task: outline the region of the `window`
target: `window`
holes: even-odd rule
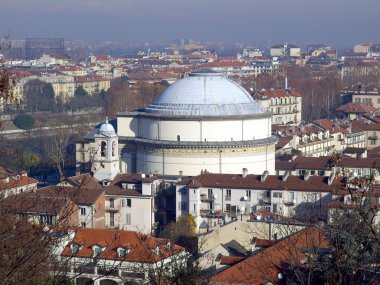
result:
[[[86,215],[86,208],[82,207],[81,206],[80,211],[81,215]]]
[[[81,222],[81,227],[86,228],[86,223],[85,222]]]
[[[112,156],[115,156],[115,150],[116,146],[115,148],[116,144],[114,140],[112,143]]]
[[[107,148],[106,145],[107,145],[105,141],[102,141],[101,144],[101,157],[105,157],[106,156],[106,152]]]
[[[193,211],[196,212],[196,204],[193,204]]]
[[[282,193],[278,192],[274,192],[273,195],[274,198],[282,198]]]
[[[213,189],[208,189],[208,196],[209,198],[213,197]]]
[[[114,213],[110,213],[110,226],[113,227],[114,225]]]
[[[126,198],[126,203],[127,207],[129,207],[130,209],[131,205],[131,200],[129,197],[127,200]]]
[[[177,135],[177,141],[180,141],[180,135]]]
[[[251,190],[246,190],[246,195],[248,198],[249,201],[251,198]]]
[[[114,199],[112,198],[110,198],[109,201],[110,208],[114,208]]]
[[[277,210],[277,204],[273,204],[272,207],[273,205],[273,213],[277,213],[278,208]]]
[[[186,188],[181,188],[181,195],[186,195]]]
[[[132,214],[128,213],[126,215],[126,225],[131,225],[131,215]]]
[[[231,211],[231,204],[226,204],[226,211],[229,212]]]
[[[226,196],[232,197],[231,196],[231,189],[227,189],[226,192]]]
[[[185,211],[186,209],[186,202],[181,202],[181,210]]]

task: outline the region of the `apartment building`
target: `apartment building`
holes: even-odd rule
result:
[[[31,178],[27,176],[27,172],[16,173],[12,171],[6,169],[0,166],[0,197],[5,198],[11,195],[19,194],[27,192],[36,191],[37,187],[38,180]]]
[[[298,124],[301,122],[302,114],[302,97],[299,93],[292,89],[270,89],[266,90],[258,91],[253,94],[253,98],[257,100],[266,110],[273,113],[272,120],[272,124]]]
[[[98,94],[103,90],[103,91],[107,91],[110,87],[110,79],[105,78],[105,77],[94,74],[86,74],[88,75],[80,76],[74,76],[75,88],[75,89],[81,86],[89,95],[93,95]]]
[[[242,174],[220,174],[206,173],[178,182],[176,189],[177,217],[188,213],[195,216],[198,229],[203,228],[212,229],[220,224],[227,223],[240,215],[265,210],[285,216],[306,219],[312,215],[326,218],[327,213],[326,208],[327,203],[331,201],[331,192],[339,181],[332,176],[312,176],[309,171],[302,176],[291,176],[289,171],[280,176],[270,175],[266,172],[261,175],[248,174],[245,168]]]
[[[79,228],[74,231],[70,230],[60,234],[62,235],[61,243],[55,252],[59,261],[68,266],[58,268],[67,268],[67,276],[73,279],[76,284],[152,284],[156,280],[168,279],[177,272],[173,269],[177,269],[185,264],[189,255],[184,248],[171,243],[167,240],[158,238],[132,231],[120,230]]]

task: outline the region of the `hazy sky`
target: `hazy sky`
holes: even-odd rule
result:
[[[234,42],[240,41],[260,45],[266,45],[287,42],[303,45],[309,43],[325,42],[341,46],[361,42],[380,42],[380,0],[213,0],[22,0],[0,0],[0,33],[5,34],[9,31],[13,39],[29,37],[63,37],[70,40],[79,39],[90,41],[117,40],[130,42],[157,41],[169,42],[179,38],[189,38],[203,40]]]

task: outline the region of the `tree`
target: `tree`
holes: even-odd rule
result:
[[[36,79],[32,80],[25,84],[24,89],[24,95],[26,103],[30,111],[34,112],[45,111],[53,111],[56,107],[55,96],[53,87],[50,83],[46,83],[40,80]]]
[[[19,114],[14,117],[13,122],[18,128],[26,130],[31,129],[32,129],[35,124],[35,120],[34,119],[31,115],[25,114]]]
[[[88,92],[80,85],[76,88],[75,92],[75,96],[80,96],[84,97],[88,96]]]

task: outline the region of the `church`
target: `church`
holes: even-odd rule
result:
[[[176,176],[195,176],[202,172],[219,173],[240,173],[246,168],[250,173],[261,174],[265,171],[275,175],[275,149],[276,137],[272,136],[271,127],[271,114],[263,109],[242,86],[231,80],[209,70],[200,70],[172,84],[152,103],[143,109],[118,113],[116,119],[102,123],[87,134],[76,146],[77,170],[84,172],[90,170],[98,180],[112,179],[119,173],[140,173]],[[92,167],[86,170],[86,165]]]

